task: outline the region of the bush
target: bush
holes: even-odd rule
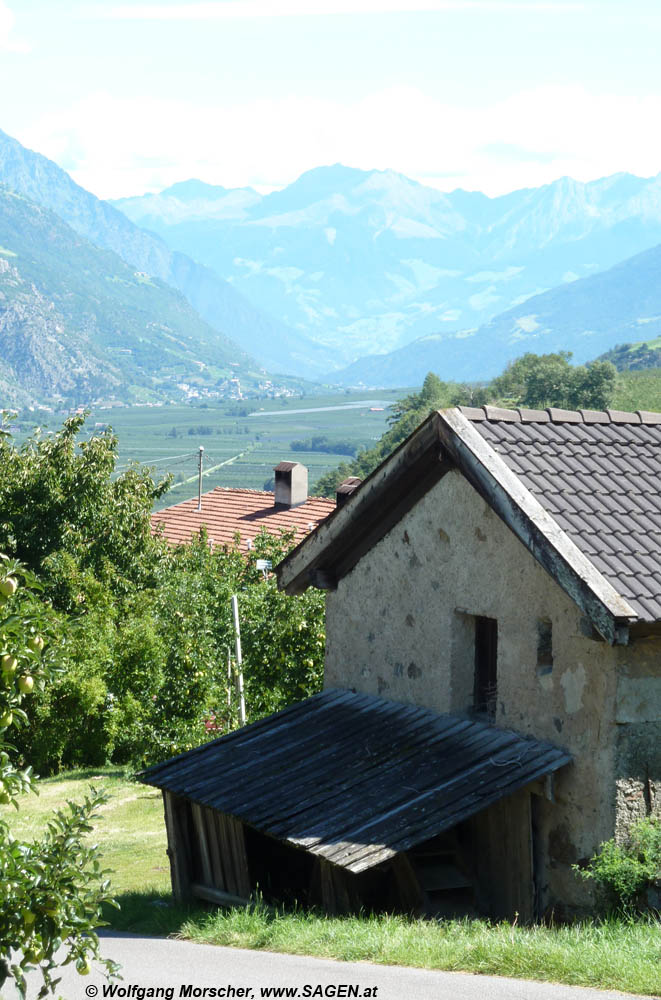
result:
[[[596,884],[601,904],[607,910],[629,910],[646,907],[645,892],[653,883],[661,878],[661,820],[646,817],[633,825],[625,842],[619,845],[612,839],[602,844],[599,851],[584,869],[575,868],[584,879],[591,880]]]
[[[58,981],[52,975],[58,965],[73,962],[82,976],[90,971],[90,957],[99,958],[98,939],[94,929],[101,923],[101,905],[110,901],[108,880],[101,868],[97,848],[86,843],[96,809],[106,798],[93,790],[81,805],[70,803],[50,816],[45,833],[33,842],[21,842],[12,835],[6,821],[0,817],[0,885],[3,889],[0,911],[0,990],[7,979],[14,979],[20,996],[25,998],[25,971],[38,965],[44,980],[40,998],[55,990]],[[28,723],[24,703],[45,692],[59,670],[53,653],[57,646],[58,619],[47,604],[37,598],[38,581],[18,563],[1,556],[0,561],[0,803],[18,808],[20,794],[35,790],[30,766],[20,771],[14,762],[15,748],[7,740]],[[114,971],[114,963],[106,961],[107,970]],[[62,946],[65,957],[55,958]]]

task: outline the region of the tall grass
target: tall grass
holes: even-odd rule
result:
[[[179,936],[200,942],[311,955],[349,961],[366,960],[378,963],[551,981],[654,995],[661,993],[661,924],[655,920],[630,921],[613,919],[602,922],[585,922],[564,926],[515,927],[507,923],[493,924],[484,920],[424,921],[389,915],[339,918],[307,913],[271,913],[259,907],[252,910],[219,911],[187,919],[180,928]]]

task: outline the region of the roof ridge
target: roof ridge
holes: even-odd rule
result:
[[[510,409],[487,405],[479,407],[457,406],[457,410],[470,421],[480,422],[543,423],[625,424],[652,425],[661,424],[661,412],[638,410],[634,412],[611,409],[599,410],[583,409],[573,410],[551,407],[541,409],[518,408]]]
[[[231,493],[237,495],[247,495],[274,498],[274,491],[262,491],[250,488],[216,486],[202,494],[202,499],[209,498],[218,493]],[[197,503],[197,496],[195,495],[184,500],[152,512],[151,517],[171,511],[189,504]],[[302,510],[307,503],[321,501],[335,507],[335,502],[333,498],[320,496],[308,496],[305,502],[291,508],[284,508],[283,513],[287,510]],[[208,514],[208,509],[203,512],[198,511],[196,507],[191,513],[201,513]]]

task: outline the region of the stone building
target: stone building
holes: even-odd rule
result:
[[[291,593],[313,584],[327,588],[327,650],[325,684],[425,706],[439,712],[488,718],[492,724],[565,747],[574,762],[557,773],[552,791],[532,795],[530,821],[537,911],[582,904],[585,890],[571,866],[590,857],[603,840],[622,834],[634,819],[661,810],[661,414],[546,410],[509,411],[488,407],[441,411],[431,416],[338,510],[279,567],[279,583]]]
[[[587,903],[586,888],[571,866],[588,859],[603,840],[622,834],[635,818],[661,810],[661,414],[546,410],[501,410],[488,407],[435,412],[277,567],[279,585],[294,594],[314,585],[328,591],[325,693],[148,771],[144,779],[164,789],[174,887],[209,899],[248,894],[256,885],[337,911],[371,906],[442,913],[471,911],[530,920],[546,912],[568,913]]]

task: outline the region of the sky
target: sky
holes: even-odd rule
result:
[[[337,162],[365,169],[392,169],[443,191],[461,187],[494,195],[547,183],[565,174],[584,181],[622,171],[649,177],[661,172],[661,4],[656,0],[291,0],[143,0],[0,0],[0,128],[69,171],[77,182],[101,197],[120,197],[158,190],[192,177],[227,187],[252,186],[263,192],[287,185],[307,169]]]

